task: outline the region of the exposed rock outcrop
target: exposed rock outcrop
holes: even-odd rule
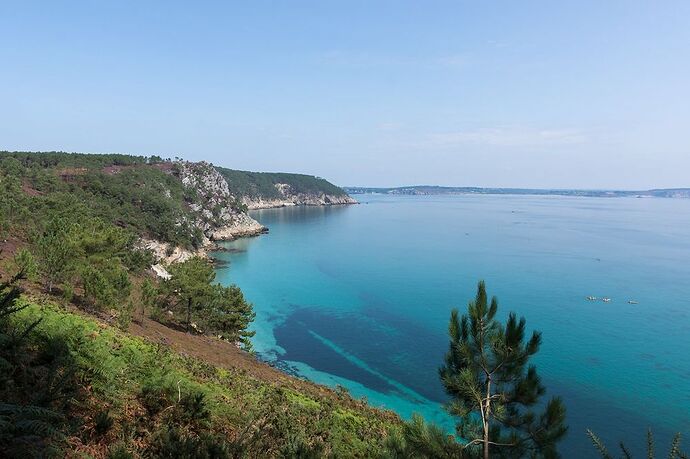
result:
[[[231,223],[213,230],[210,236],[211,240],[217,241],[226,240],[231,240],[240,237],[257,235],[268,231],[268,229],[246,214],[242,213],[238,213],[232,217]]]
[[[289,184],[284,184],[280,183],[275,185],[276,189],[282,196],[282,198],[274,199],[266,199],[259,197],[253,197],[245,196],[241,197],[241,201],[250,210],[293,206],[300,205],[313,206],[334,205],[355,204],[359,203],[347,194],[337,195],[322,193],[298,193],[294,192]]]
[[[152,268],[157,276],[164,278],[169,275],[165,267],[173,263],[183,262],[195,256],[207,257],[207,251],[217,247],[214,242],[261,234],[269,230],[247,214],[246,210],[300,205],[315,206],[353,204],[358,202],[338,188],[322,179],[292,174],[283,174],[289,177],[296,177],[294,184],[286,183],[263,184],[263,198],[258,192],[251,196],[236,196],[231,193],[231,189],[239,190],[243,189],[233,182],[234,188],[230,186],[228,180],[241,179],[231,175],[222,175],[212,164],[205,162],[175,161],[168,167],[159,169],[179,179],[185,189],[184,198],[186,211],[176,223],[186,228],[198,229],[200,233],[194,243],[201,248],[195,251],[152,240],[141,240],[142,247],[151,250],[157,262]],[[309,185],[305,187],[305,179]]]
[[[204,162],[195,163],[179,161],[165,172],[177,177],[188,191],[187,202],[189,212],[177,224],[199,228],[202,234],[200,248],[196,250],[190,250],[163,242],[143,238],[140,242],[141,247],[151,251],[156,262],[151,268],[155,275],[167,280],[170,276],[165,267],[171,264],[183,262],[193,257],[208,258],[207,251],[215,247],[214,241],[231,240],[240,237],[257,235],[266,232],[267,228],[247,215],[237,200],[230,192],[226,181],[211,164]]]
[[[141,239],[140,244],[141,248],[151,251],[156,262],[166,265],[183,262],[195,256],[206,258],[207,256],[206,252],[203,250],[192,251],[166,243],[148,239]]]
[[[151,266],[151,268],[154,274],[158,277],[162,278],[163,280],[167,280],[171,279],[171,275],[163,265],[159,264],[155,264]]]
[[[200,228],[206,238],[205,245],[209,245],[211,241],[228,240],[243,236],[257,235],[267,231],[267,229],[240,209],[240,201],[230,193],[227,182],[223,177],[209,162],[193,162],[179,161],[177,169],[181,182],[196,195],[197,202],[189,206],[196,218],[195,225]]]

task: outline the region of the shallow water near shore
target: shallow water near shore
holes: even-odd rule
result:
[[[219,282],[239,284],[256,311],[254,347],[263,359],[274,361],[315,382],[346,387],[354,395],[409,417],[414,411],[452,430],[453,422],[440,407],[445,398],[437,373],[447,347],[447,322],[452,306],[464,310],[475,292],[478,279],[485,279],[489,294],[499,296],[499,316],[505,318],[510,310],[526,317],[528,328],[543,331],[543,345],[535,360],[549,395],[562,396],[568,411],[569,433],[561,448],[564,457],[596,457],[584,432],[589,426],[613,448],[620,439],[642,452],[646,427],[653,427],[663,452],[673,431],[681,431],[690,442],[690,200],[537,196],[390,196],[360,195],[360,206],[281,208],[252,212],[252,216],[271,229],[268,235],[226,243],[233,251],[213,254],[230,264],[217,268]],[[589,295],[612,298],[608,303],[586,300]]]

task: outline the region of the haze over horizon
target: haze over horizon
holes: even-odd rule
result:
[[[412,2],[253,2],[249,4],[162,2],[9,2],[0,5],[3,40],[0,56],[5,71],[0,73],[0,149],[127,153],[204,160],[235,169],[296,172],[318,175],[340,185],[389,187],[415,185],[634,190],[689,187],[690,153],[690,84],[690,3],[681,1],[547,2],[433,2],[421,4]]]

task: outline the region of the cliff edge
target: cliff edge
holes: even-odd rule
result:
[[[302,205],[313,206],[356,204],[356,200],[352,198],[342,189],[322,178],[303,174],[254,172],[234,170],[220,167],[215,167],[226,180],[232,193],[239,198],[240,203],[248,210]]]

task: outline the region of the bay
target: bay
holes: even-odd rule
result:
[[[254,347],[260,357],[316,382],[348,389],[355,397],[366,397],[372,404],[394,410],[407,419],[414,411],[452,431],[454,421],[441,408],[446,398],[436,373],[447,347],[447,323],[451,308],[465,309],[480,279],[485,279],[489,293],[499,298],[499,316],[505,318],[510,310],[526,317],[528,328],[543,332],[543,345],[535,361],[550,396],[562,396],[568,411],[569,433],[561,448],[565,457],[596,457],[584,430],[591,427],[613,448],[620,439],[641,451],[647,427],[654,429],[661,445],[675,432],[690,433],[690,200],[489,195],[425,196],[361,195],[361,205],[336,207],[296,207],[255,211],[252,216],[271,229],[267,235],[225,243],[231,251],[213,254],[229,264],[217,268],[219,282],[239,285],[256,310]],[[589,295],[612,298],[610,303],[586,300]]]

